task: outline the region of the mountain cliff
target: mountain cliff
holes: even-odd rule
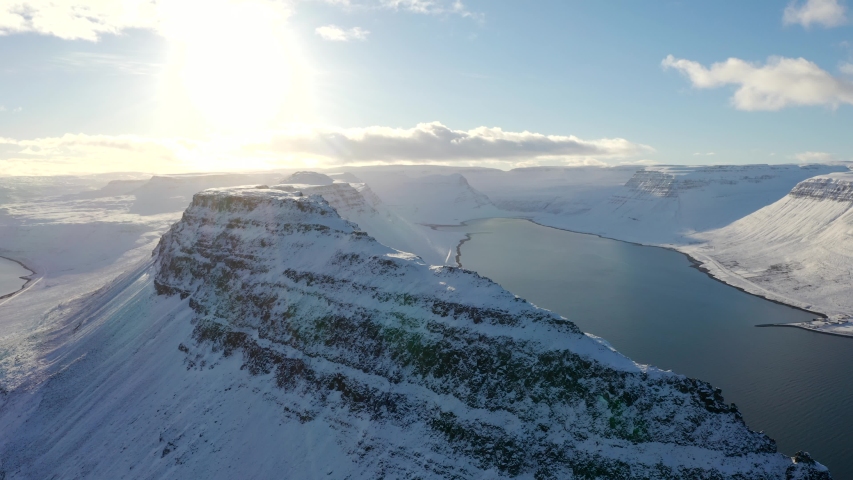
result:
[[[818,475],[820,468],[806,461],[795,463],[775,452],[775,444],[765,436],[748,430],[734,406],[724,403],[719,391],[702,382],[635,364],[598,341],[582,334],[571,322],[531,305],[472,272],[446,267],[429,267],[414,257],[387,249],[342,218],[320,198],[270,190],[213,190],[197,195],[181,221],[164,236],[158,251],[155,285],[159,294],[188,297],[194,316],[193,342],[184,346],[191,366],[218,356],[239,355],[248,374],[265,376],[278,388],[284,408],[291,410],[292,421],[312,422],[321,417],[343,438],[362,437],[354,451],[360,476],[481,475],[488,471],[504,476],[566,477],[779,478],[788,473],[792,479]]]
[[[268,188],[228,188],[197,193],[182,218],[162,238],[151,261],[80,302],[57,334],[46,358],[44,374],[13,392],[0,394],[0,478],[60,477],[288,478],[598,478],[829,479],[827,470],[802,452],[790,458],[776,452],[774,441],[747,428],[735,406],[725,403],[720,391],[704,382],[637,364],[611,349],[605,341],[584,334],[570,321],[530,304],[475,273],[451,267],[429,267],[417,257],[385,247],[336,212],[322,196]]]

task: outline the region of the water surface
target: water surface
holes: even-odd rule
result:
[[[804,449],[830,468],[835,479],[853,479],[853,338],[843,338],[791,328],[756,328],[756,324],[808,321],[812,314],[753,296],[721,283],[692,267],[688,257],[675,251],[637,245],[545,227],[521,219],[488,219],[469,222],[464,227],[452,227],[473,234],[461,247],[461,264],[498,282],[508,290],[536,304],[567,317],[585,331],[606,338],[617,350],[637,361],[708,381],[722,389],[726,400],[737,404],[750,428],[762,430],[778,442],[780,452],[791,454]]]
[[[0,257],[0,297],[16,292],[22,288],[26,284],[26,280],[19,278],[31,274],[32,272],[24,268],[18,263],[2,257]]]

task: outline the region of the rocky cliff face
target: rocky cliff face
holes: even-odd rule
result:
[[[796,185],[789,194],[791,197],[802,198],[811,198],[821,200],[830,200],[840,202],[853,202],[853,178],[849,175],[833,175],[810,178]]]
[[[389,249],[340,216],[320,196],[270,189],[238,188],[205,191],[196,195],[181,220],[163,238],[157,250],[155,286],[159,295],[187,297],[194,312],[193,341],[179,345],[189,369],[217,368],[210,358],[239,356],[246,375],[264,377],[275,387],[276,399],[289,421],[305,424],[322,420],[339,443],[347,443],[357,478],[435,476],[449,477],[620,478],[653,478],[826,479],[828,472],[803,454],[791,459],[777,453],[773,440],[749,430],[734,406],[725,403],[720,392],[706,383],[631,362],[601,341],[582,334],[570,321],[531,305],[475,273],[449,267],[429,267],[418,258]]]

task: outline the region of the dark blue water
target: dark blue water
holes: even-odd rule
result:
[[[574,321],[581,329],[607,339],[616,349],[638,362],[652,365],[708,381],[722,389],[726,400],[737,404],[751,429],[762,430],[777,441],[781,452],[789,454],[804,449],[830,468],[835,479],[853,479],[853,338],[843,338],[791,328],[757,328],[757,324],[805,321],[814,315],[753,296],[716,281],[694,268],[686,256],[670,250],[642,246],[545,227],[520,219],[489,219],[470,222],[462,230],[473,234],[461,247],[461,264],[498,282],[508,290]]]

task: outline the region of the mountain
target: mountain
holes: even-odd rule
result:
[[[68,306],[71,312],[43,348],[42,368],[18,389],[0,395],[0,476],[7,478],[89,477],[254,478],[336,478],[419,477],[828,479],[827,470],[803,453],[790,458],[778,453],[772,440],[747,428],[737,410],[709,384],[635,363],[611,349],[603,340],[582,334],[572,322],[532,305],[473,272],[450,267],[430,267],[416,257],[382,246],[356,225],[341,218],[323,197],[268,188],[213,189],[197,194],[181,219],[163,236],[153,258],[87,298]]]
[[[396,170],[388,172],[383,170],[375,171],[359,171],[359,174],[388,206],[408,221],[420,224],[458,224],[469,219],[503,216],[507,214],[495,207],[486,195],[471,186],[463,175],[454,173],[448,175],[434,174],[419,176],[412,176]]]
[[[316,185],[330,185],[334,183],[334,179],[324,174],[308,171],[299,171],[292,174],[278,183],[284,184],[293,184]]]
[[[308,186],[304,184],[295,186],[278,185],[271,188],[289,191],[300,191],[307,195],[317,194],[322,196],[343,219],[358,224],[361,229],[367,232],[382,244],[398,250],[415,253],[430,264],[444,264],[448,257],[448,250],[458,242],[457,235],[453,236],[449,242],[438,236],[441,232],[431,231],[421,226],[412,224],[387,207],[377,195],[364,183],[335,183],[326,185]]]
[[[825,313],[837,320],[853,318],[853,225],[853,173],[845,172],[817,176],[800,182],[783,198],[725,227],[695,235],[705,243],[681,249],[702,262],[712,275],[751,292],[790,304]]]
[[[541,224],[645,244],[687,244],[695,241],[690,237],[695,233],[723,227],[782,198],[799,182],[813,176],[849,170],[843,165],[720,165],[716,166],[673,166],[600,168],[596,167],[525,169],[489,176],[471,177],[478,189],[488,194],[504,210],[527,216]]]

